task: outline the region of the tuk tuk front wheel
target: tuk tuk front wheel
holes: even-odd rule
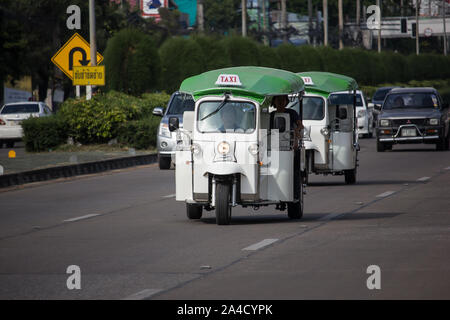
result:
[[[200,205],[186,203],[186,209],[187,217],[190,219],[200,219],[202,216],[202,211],[203,207]]]
[[[356,181],[356,167],[355,169],[349,170],[345,170],[344,175],[345,173],[345,183],[348,184],[354,184]]]
[[[231,197],[230,198],[231,192],[230,193],[231,188],[230,184],[222,183],[217,183],[216,188],[216,210],[215,208],[216,216],[216,221],[217,225],[226,225],[230,224],[231,218],[231,207],[230,203]]]
[[[287,204],[288,213],[288,217],[291,219],[301,219],[303,216],[303,206],[304,208],[303,198],[304,194],[303,193],[303,186],[301,181],[299,188],[300,189],[299,194],[299,198],[298,202],[291,202]]]

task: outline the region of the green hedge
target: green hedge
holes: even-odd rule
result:
[[[118,142],[133,147],[137,149],[146,149],[156,146],[156,137],[160,118],[156,119],[149,118],[147,119],[129,121],[124,123],[119,127],[118,134]]]
[[[48,151],[48,150],[66,142],[68,137],[66,123],[62,117],[55,115],[45,117],[32,117],[23,121],[22,123],[23,133],[23,140],[25,145],[26,151],[31,152]]]

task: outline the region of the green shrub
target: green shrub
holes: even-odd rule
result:
[[[136,95],[157,88],[160,77],[161,69],[160,57],[153,41],[151,37],[138,30],[129,28],[121,30],[108,41],[105,53],[106,90],[117,90]]]
[[[194,39],[200,47],[203,53],[205,60],[205,71],[213,70],[228,67],[232,65],[231,61],[225,46],[224,42],[221,42],[219,38],[207,36],[196,36]]]
[[[258,43],[251,39],[238,36],[231,36],[223,39],[221,43],[225,48],[231,62],[231,66],[256,66],[260,65],[259,56]]]
[[[166,108],[167,105],[170,99],[170,95],[165,93],[146,93],[141,96],[140,110],[141,118],[145,118],[146,117],[151,116],[152,112],[155,107],[161,107]]]
[[[267,46],[261,45],[258,48],[258,54],[259,65],[265,67],[273,68],[277,68],[277,69],[281,68],[281,61],[275,49]]]
[[[202,49],[196,41],[178,37],[173,37],[164,42],[159,51],[161,57],[162,67],[162,71],[161,88],[165,91],[170,93],[176,91],[179,87],[181,83],[185,78],[202,73],[205,69],[205,58]]]
[[[32,117],[23,121],[22,123],[23,133],[23,140],[25,145],[26,151],[31,152],[48,151],[48,150],[66,142],[68,137],[67,132],[67,126],[63,118],[56,115],[45,117]]]
[[[156,138],[159,122],[160,121],[156,119],[148,118],[146,119],[130,121],[124,123],[119,127],[118,134],[117,138],[119,143],[128,144],[126,145],[131,146],[137,149],[147,149],[151,147],[155,147],[156,143]]]
[[[276,48],[276,51],[280,59],[281,65],[281,69],[293,72],[299,72],[303,71],[303,63],[299,55],[298,49],[294,46],[290,44],[283,44]]]

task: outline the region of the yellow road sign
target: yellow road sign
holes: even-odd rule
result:
[[[73,80],[72,78],[73,85],[92,85],[105,86],[105,70],[104,66],[74,66],[73,69]]]
[[[87,66],[90,62],[90,47],[89,43],[85,40],[77,33],[75,33],[58,51],[52,58],[51,61],[60,69],[73,81],[73,67],[78,66]],[[103,60],[103,56],[97,52],[97,65]]]

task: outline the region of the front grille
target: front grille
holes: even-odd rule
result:
[[[426,119],[395,119],[397,120],[393,120],[393,126],[395,126],[397,127],[401,125],[415,124],[416,125],[422,126],[426,124]]]

